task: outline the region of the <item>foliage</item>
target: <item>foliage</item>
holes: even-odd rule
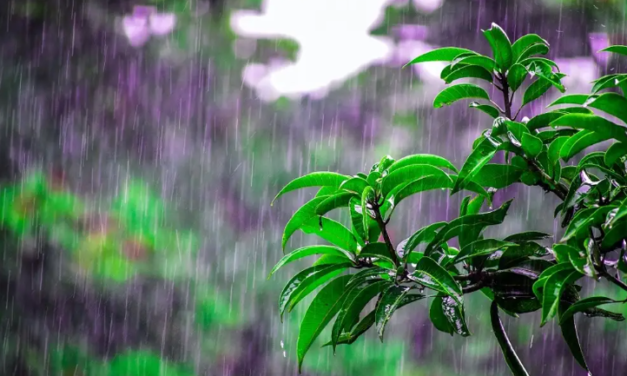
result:
[[[331,172],[314,172],[293,180],[274,198],[298,189],[319,186],[318,194],[295,213],[285,227],[283,249],[296,230],[318,235],[332,245],[303,247],[285,255],[270,274],[295,260],[314,255],[322,257],[290,280],[280,295],[280,313],[284,314],[321,286],[301,322],[297,347],[299,369],[309,348],[326,327],[331,326],[330,346],[351,344],[373,326],[382,340],[386,325],[398,309],[423,299],[431,299],[429,316],[436,329],[454,335],[471,336],[466,320],[464,296],[481,290],[492,302],[490,316],[494,333],[513,375],[527,374],[502,325],[499,309],[512,316],[540,310],[543,326],[556,316],[563,336],[577,363],[590,373],[578,337],[574,317],[578,313],[621,321],[625,318],[598,306],[625,302],[598,295],[581,299],[577,282],[584,277],[604,279],[627,292],[621,274],[627,273],[627,197],[626,192],[627,124],[627,74],[612,74],[596,80],[591,94],[565,95],[550,105],[551,109],[530,119],[517,120],[520,110],[554,88],[564,93],[563,76],[555,62],[541,56],[548,54],[549,44],[537,34],[525,35],[512,43],[500,27],[494,24],[483,33],[493,51],[492,58],[460,47],[440,48],[421,55],[407,65],[433,61],[448,61],[440,76],[448,84],[467,77],[492,86],[498,97],[492,97],[485,88],[473,83],[452,84],[434,98],[435,109],[465,99],[481,100],[470,105],[494,118],[492,126],[473,142],[473,150],[460,169],[440,156],[419,154],[396,160],[386,155],[367,172],[349,176]],[[545,243],[552,235],[535,232],[515,233],[503,239],[490,239],[483,236],[485,228],[502,224],[513,201],[503,202],[496,210],[480,211],[484,203],[491,203],[495,191],[519,183],[540,188],[557,196],[562,201],[555,211],[565,231],[559,243],[547,247]],[[387,227],[396,207],[405,198],[424,191],[446,189],[452,194],[468,190],[456,219],[426,226],[399,243],[392,243]],[[349,226],[325,216],[337,208],[349,212]],[[610,139],[615,142],[604,151],[595,151],[578,158],[581,151]],[[627,46],[613,46],[603,51],[627,55]],[[520,109],[511,111],[517,91],[522,92]],[[503,153],[506,163],[490,163]],[[565,164],[577,155],[577,165]]]
[[[3,188],[0,198],[0,225],[21,238],[31,238],[41,231],[53,244],[65,249],[83,272],[97,279],[124,282],[138,274],[167,276],[171,278],[183,274],[186,269],[181,267],[182,254],[193,254],[198,246],[195,234],[172,229],[164,219],[171,217],[162,202],[140,183],[132,182],[126,184],[119,198],[115,200],[111,211],[106,214],[101,213],[93,202],[85,202],[71,192],[55,174],[48,175],[35,171],[20,183]]]

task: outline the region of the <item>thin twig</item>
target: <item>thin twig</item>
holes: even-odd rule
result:
[[[397,255],[386,228],[386,222],[384,222],[383,218],[380,212],[380,207],[377,203],[373,203],[372,205],[375,216],[375,220],[377,223],[382,233],[385,242],[388,248],[389,253],[392,260],[395,266],[399,266]]]

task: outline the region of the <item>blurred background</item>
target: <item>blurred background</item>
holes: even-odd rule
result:
[[[296,346],[298,325],[309,302],[305,301],[281,322],[278,313],[278,293],[305,260],[266,279],[271,267],[281,258],[281,230],[293,212],[316,193],[306,190],[287,195],[271,208],[270,201],[285,183],[309,171],[326,170],[350,174],[365,171],[387,153],[396,158],[415,153],[438,153],[460,167],[479,133],[492,125],[490,118],[460,103],[434,111],[432,99],[444,86],[439,77],[443,64],[434,63],[400,69],[408,60],[437,46],[457,46],[491,53],[481,31],[496,22],[514,39],[526,33],[538,33],[551,44],[550,56],[568,76],[563,81],[569,93],[587,93],[595,77],[621,69],[620,63],[595,52],[610,44],[625,44],[627,7],[624,0],[148,0],[6,0],[0,4],[0,160],[2,248],[0,291],[1,339],[0,374],[70,376],[297,375]],[[425,301],[399,311],[389,325],[383,345],[372,332],[350,346],[340,346],[335,356],[329,347],[314,346],[304,361],[303,375],[473,376],[510,374],[490,329],[487,300],[479,293],[468,297],[470,338],[451,337],[432,328]],[[541,329],[538,313],[505,319],[505,326],[531,375],[585,375],[569,353],[553,323]],[[590,368],[598,375],[622,375],[627,366],[625,324],[601,319],[579,318],[580,335]],[[538,188],[519,186],[496,194],[494,206],[516,196],[506,224],[490,230],[495,237],[524,230],[560,232],[551,215],[558,201]],[[462,196],[433,192],[414,197],[397,210],[389,228],[396,244],[427,223],[455,218]],[[551,91],[547,97],[522,112],[532,118],[560,93]],[[588,283],[583,291],[613,296],[614,290],[604,282]],[[291,238],[289,249],[322,241],[300,233]]]

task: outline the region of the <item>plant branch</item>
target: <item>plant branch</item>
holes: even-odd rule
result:
[[[375,218],[374,218],[378,225],[381,231],[386,245],[387,245],[390,256],[395,266],[399,266],[398,258],[394,247],[392,243],[386,228],[386,222],[384,222],[383,218],[380,211],[380,206],[376,203],[372,204],[374,215],[375,213]]]

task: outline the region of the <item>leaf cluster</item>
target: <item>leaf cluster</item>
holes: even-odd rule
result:
[[[315,172],[293,180],[276,197],[297,189],[318,186],[318,194],[298,210],[286,224],[283,239],[284,250],[291,235],[298,230],[321,237],[331,244],[300,248],[286,254],[272,270],[271,275],[286,264],[308,256],[321,256],[313,265],[294,276],[281,292],[279,305],[281,316],[322,285],[301,322],[297,348],[299,365],[315,340],[332,321],[330,347],[352,343],[373,326],[382,340],[386,325],[399,308],[424,299],[430,299],[429,316],[436,330],[469,337],[463,296],[480,290],[491,302],[491,324],[513,375],[528,375],[508,338],[501,321],[500,312],[516,317],[520,314],[541,310],[541,327],[556,316],[564,338],[578,364],[589,372],[579,341],[574,318],[576,313],[622,321],[623,316],[598,307],[623,302],[600,296],[581,298],[579,281],[585,277],[606,280],[627,291],[620,274],[627,273],[627,166],[627,74],[612,74],[596,80],[591,94],[564,95],[550,105],[549,110],[532,118],[516,121],[522,109],[554,88],[564,93],[558,64],[544,57],[550,45],[538,35],[528,34],[512,43],[498,24],[483,32],[493,51],[491,58],[460,47],[439,48],[415,58],[407,65],[435,61],[449,62],[440,75],[447,84],[467,78],[493,86],[499,98],[491,98],[486,89],[474,83],[451,84],[434,98],[435,109],[463,99],[476,99],[470,105],[495,119],[474,143],[472,151],[460,169],[442,157],[426,154],[411,155],[397,160],[387,156],[365,173],[349,176],[331,172]],[[491,206],[496,191],[517,183],[539,187],[561,199],[554,213],[566,231],[557,244],[547,244],[554,236],[537,232],[523,232],[500,239],[484,238],[485,228],[502,224],[513,201],[503,202],[496,210],[482,211],[485,202]],[[452,195],[465,190],[468,195],[462,200],[458,218],[425,226],[400,242],[394,244],[386,229],[396,207],[408,196],[431,190],[449,190]],[[326,217],[333,209],[349,210],[350,227]],[[613,144],[606,149],[581,155],[584,150],[611,139]],[[603,51],[627,55],[627,46],[612,46]],[[514,96],[523,90],[521,107],[513,113]],[[491,163],[498,154],[504,154],[505,163]],[[567,164],[576,156],[579,162]]]

